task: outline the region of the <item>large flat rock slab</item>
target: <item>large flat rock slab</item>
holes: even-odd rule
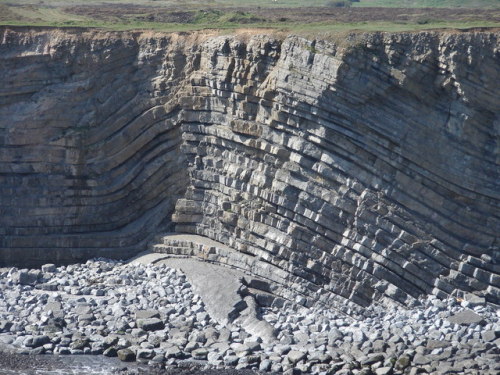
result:
[[[220,323],[225,325],[231,322],[246,305],[243,300],[240,292],[244,286],[242,282],[244,274],[234,270],[193,259],[179,259],[172,258],[159,260],[159,262],[180,270],[184,273],[192,285],[195,292],[200,295],[209,314]]]
[[[270,324],[259,318],[258,308],[253,297],[248,295],[245,278],[249,278],[243,272],[223,266],[188,257],[170,257],[166,255],[155,253],[145,253],[133,259],[130,263],[151,263],[164,264],[171,268],[177,269],[184,273],[191,284],[195,292],[200,296],[204,303],[207,311],[214,320],[223,325],[234,324],[240,326],[253,336],[257,336],[268,342],[274,340],[274,331]],[[175,235],[176,240],[185,244],[190,242],[197,246],[193,241],[193,237],[188,235]],[[221,245],[212,240],[200,238],[200,242],[207,246]],[[195,236],[196,241],[200,236]]]

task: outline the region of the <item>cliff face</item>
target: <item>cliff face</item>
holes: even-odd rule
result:
[[[237,37],[220,36],[9,30],[0,31],[0,251],[2,264],[32,264],[50,261],[69,262],[95,256],[127,257],[141,251],[152,236],[166,230],[204,235],[277,269],[276,280],[314,300],[347,299],[361,305],[386,298],[410,304],[421,294],[446,295],[458,290],[481,291],[491,302],[500,303],[499,198],[498,138],[500,123],[500,74],[498,33],[460,33],[369,34],[346,43],[311,41],[292,36],[280,41],[265,36]]]

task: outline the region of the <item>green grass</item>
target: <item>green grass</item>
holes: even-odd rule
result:
[[[275,1],[269,0],[200,0],[196,1],[164,0],[42,0],[0,0],[0,4],[9,4],[42,6],[56,7],[77,5],[128,4],[161,7],[181,7],[187,9],[196,9],[210,7],[260,7],[265,8],[288,7],[312,7],[325,6],[332,0],[279,0]],[[357,7],[392,7],[415,8],[428,7],[463,8],[500,8],[500,0],[361,0],[358,2],[354,2],[352,6]]]
[[[406,23],[384,22],[335,23],[323,23],[323,22],[304,24],[289,24],[285,23],[273,24],[254,23],[245,25],[246,27],[257,29],[272,29],[278,32],[292,32],[300,34],[323,34],[354,31],[362,31],[366,32],[377,31],[395,32],[428,30],[439,29],[466,29],[480,27],[499,27],[500,23],[475,21],[467,22],[431,21],[426,23],[410,22]],[[77,21],[66,21],[64,22],[37,22],[31,25],[36,26],[67,27],[98,28],[116,31],[139,30],[152,30],[168,32],[174,32],[193,31],[206,29],[235,30],[241,28],[240,24],[230,22],[217,24],[215,28],[213,24],[184,24],[149,22],[118,22],[114,23]],[[5,25],[21,26],[25,24],[21,22],[9,22]],[[316,52],[313,47],[310,52]]]
[[[275,2],[271,0],[199,0],[197,1],[165,0],[77,0],[43,0],[43,6],[58,6],[56,7],[67,6],[82,5],[125,4],[160,7],[181,7],[185,9],[197,9],[211,7],[215,8],[219,7],[260,7],[264,8],[289,7],[312,7],[325,6],[328,0],[310,0],[306,1],[300,0],[279,0]],[[42,5],[40,0],[0,0],[0,4],[6,4],[31,5],[38,6]]]
[[[352,4],[355,7],[388,7],[411,8],[425,8],[423,7],[438,8],[500,8],[500,0],[361,0]]]
[[[212,9],[206,10],[201,10],[197,12],[193,23],[199,25],[213,25],[236,24],[247,24],[263,22],[264,20],[256,16],[249,12],[240,11],[230,12],[225,12],[220,10]]]
[[[407,23],[383,22],[372,22],[328,24],[319,23],[313,24],[306,24],[298,26],[293,29],[294,32],[316,33],[320,33],[354,31],[380,31],[393,32],[416,31],[440,29],[458,29],[456,30],[483,27],[498,27],[500,24],[492,22],[473,21],[469,22],[437,21],[431,21],[425,24],[409,22]]]
[[[49,8],[41,7],[39,8],[16,8],[10,9],[15,13],[24,18],[42,21],[50,21],[55,23],[69,21],[86,21],[88,18],[72,14],[69,14],[57,8]]]
[[[261,16],[252,13],[252,9],[265,8],[310,6],[324,6],[332,0],[276,0],[201,0],[195,1],[163,0],[0,0],[0,25],[22,25],[68,27],[92,27],[116,30],[148,29],[166,31],[183,31],[207,29],[231,30],[241,28],[260,28],[288,32],[331,32],[355,30],[364,31],[409,31],[444,28],[463,29],[477,27],[500,27],[500,22],[494,22],[495,18],[481,21],[465,16],[459,21],[447,21],[425,17],[403,22],[388,21],[382,22],[353,22],[349,23],[321,22],[292,22],[288,21],[276,22],[264,20],[265,12],[260,12]],[[147,14],[121,13],[121,8],[116,14],[105,19],[99,19],[69,13],[64,7],[86,4],[94,6],[104,4],[129,4],[152,7],[150,9],[158,12],[181,11],[193,11],[194,17],[190,23],[156,22],[145,21]],[[489,14],[500,15],[500,0],[361,0],[351,4],[355,7],[375,6],[380,7],[450,7],[454,8],[471,7],[493,9]],[[238,6],[242,9],[231,9]]]

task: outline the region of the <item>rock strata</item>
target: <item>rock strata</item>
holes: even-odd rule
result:
[[[293,36],[282,39],[265,36],[223,36],[200,34],[109,33],[90,31],[17,29],[3,26],[0,35],[0,264],[24,267],[52,263],[70,263],[98,256],[126,259],[144,248],[154,235],[168,231],[201,235],[245,255],[254,272],[266,273],[271,267],[300,305],[347,305],[368,306],[373,302],[414,306],[424,294],[447,299],[471,292],[490,303],[500,304],[499,190],[497,130],[500,73],[497,32],[465,32],[378,33],[351,35],[335,41],[309,40]],[[23,272],[19,281],[28,287],[44,276]],[[91,314],[81,314],[82,321],[93,322]],[[96,297],[104,292],[88,287]],[[229,260],[238,266],[237,256]]]

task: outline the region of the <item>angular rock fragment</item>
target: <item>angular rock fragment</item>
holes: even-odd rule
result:
[[[128,349],[121,349],[117,351],[117,357],[122,361],[126,362],[135,361],[136,357],[135,353],[131,350],[127,348]]]
[[[472,307],[485,305],[486,301],[486,299],[485,298],[471,293],[467,293],[464,297],[465,301],[467,301],[469,307]]]
[[[378,375],[392,375],[393,371],[393,368],[391,367],[382,367],[375,369],[375,374]]]
[[[41,270],[45,273],[54,273],[56,270],[56,266],[53,264],[44,264],[46,265],[42,265]]]
[[[165,325],[163,321],[157,318],[150,318],[146,319],[137,319],[137,326],[145,331],[152,331],[161,330],[165,328]]]
[[[302,352],[302,351],[293,350],[289,352],[286,357],[287,361],[292,365],[294,365],[298,363],[300,361],[306,358],[306,353]]]
[[[117,357],[117,354],[118,350],[114,347],[110,347],[105,350],[104,349],[103,355],[109,357]]]
[[[361,360],[361,365],[372,365],[378,362],[383,362],[385,357],[384,356],[382,353],[371,353],[373,354],[368,354],[365,358]]]
[[[160,318],[160,314],[158,310],[139,310],[135,312],[136,319],[143,319]]]
[[[455,324],[462,325],[478,324],[482,325],[485,323],[484,318],[480,315],[471,310],[464,310],[448,318],[448,321]]]
[[[192,357],[195,359],[200,360],[206,360],[209,352],[207,348],[197,348],[199,349],[194,349],[191,353]]]
[[[405,370],[411,364],[411,360],[409,356],[405,355],[399,357],[395,363],[394,368],[398,370]]]
[[[141,348],[137,350],[136,357],[137,360],[147,360],[151,359],[155,356],[155,352],[151,349]]]
[[[12,279],[14,283],[17,283],[23,285],[34,285],[38,280],[41,275],[40,271],[36,270],[26,271],[28,270],[20,270],[12,275]]]
[[[500,330],[489,330],[481,333],[481,335],[482,339],[486,342],[490,342],[495,340],[498,338],[500,338]]]

